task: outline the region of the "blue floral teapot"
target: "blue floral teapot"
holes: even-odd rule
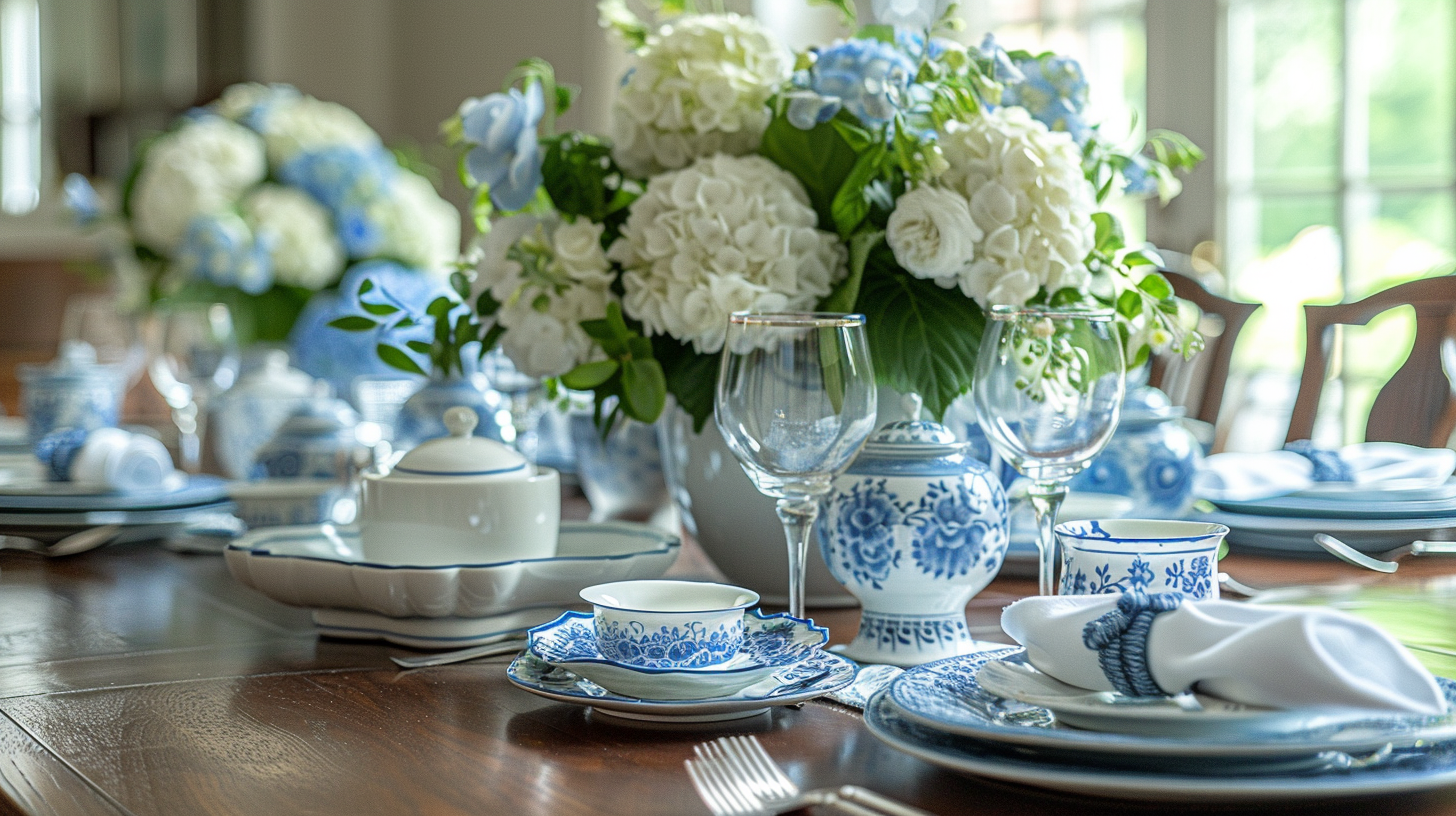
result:
[[[363,450],[355,431],[359,421],[358,413],[343,400],[319,394],[298,408],[282,424],[272,438],[258,451],[254,477],[348,480],[355,466],[355,457]]]
[[[1184,409],[1173,405],[1165,393],[1151,386],[1139,386],[1128,391],[1117,430],[1103,451],[1069,484],[1072,490],[1127,496],[1135,501],[1135,513],[1141,516],[1178,518],[1188,514],[1196,498],[1193,492],[1194,473],[1203,457],[1203,450],[1194,433],[1182,424]]]
[[[859,633],[843,653],[855,660],[906,666],[963,653],[975,648],[965,618],[965,605],[999,573],[1008,544],[1007,498],[1002,486],[986,465],[972,458],[950,430],[938,423],[913,419],[887,423],[872,437],[846,473],[835,480],[834,489],[824,503],[817,526],[820,548],[832,575],[863,603]]]

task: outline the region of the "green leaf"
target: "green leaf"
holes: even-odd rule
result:
[[[358,294],[361,296],[371,291],[375,288],[375,285],[371,278],[365,277],[361,283],[358,290]]]
[[[622,362],[623,406],[627,415],[644,423],[655,422],[665,406],[667,391],[665,374],[660,363],[654,359],[629,359]]]
[[[398,307],[390,304],[379,304],[375,303],[361,302],[361,307],[368,313],[377,316],[388,316],[396,313],[400,311]]]
[[[1136,249],[1128,252],[1122,256],[1123,263],[1128,266],[1150,265],[1157,266],[1161,266],[1164,260],[1155,253],[1145,249]]]
[[[791,173],[803,184],[817,213],[820,226],[826,229],[835,222],[832,206],[837,193],[854,168],[859,157],[832,123],[822,123],[807,131],[797,129],[783,114],[773,117],[759,147],[759,153]]]
[[[1165,300],[1173,295],[1172,287],[1162,275],[1155,273],[1150,273],[1138,283],[1138,288],[1157,300]]]
[[[415,360],[399,348],[380,343],[376,348],[376,352],[382,361],[394,368],[407,372],[424,376],[428,376]]]
[[[476,311],[478,315],[485,316],[494,315],[500,308],[502,304],[493,297],[489,290],[484,290],[479,296],[476,301]]]
[[[846,276],[818,306],[819,311],[844,313],[852,311],[858,296],[865,267],[871,251],[880,243],[884,236],[883,230],[857,234],[850,240],[849,263],[849,270]]]
[[[491,228],[490,218],[494,210],[490,195],[489,186],[482,184],[476,191],[472,199],[471,208],[472,220],[477,231],[483,234],[488,233]]]
[[[850,236],[869,214],[871,206],[865,188],[879,176],[886,151],[884,145],[876,144],[859,156],[849,174],[836,192],[831,203],[831,215],[836,229],[842,238]]]
[[[1096,251],[1110,253],[1125,247],[1125,240],[1121,226],[1117,219],[1111,214],[1106,212],[1097,212],[1092,215],[1095,227],[1095,245]]]
[[[362,316],[353,315],[338,318],[329,322],[328,326],[348,331],[367,331],[377,328],[379,324],[374,321]]]
[[[449,276],[449,282],[452,288],[463,302],[468,300],[471,286],[469,277],[459,270],[451,272]]]
[[[1116,311],[1124,318],[1131,319],[1140,314],[1142,310],[1142,299],[1136,292],[1130,291],[1123,291],[1119,296],[1116,302]]]
[[[720,357],[716,354],[703,354],[695,351],[691,345],[680,343],[665,334],[652,337],[654,358],[660,362],[667,379],[667,388],[681,408],[692,418],[695,431],[701,431],[713,413],[715,393]]]
[[[883,246],[872,252],[864,274],[856,310],[867,315],[866,330],[877,381],[898,391],[920,395],[929,414],[938,419],[956,398],[971,389],[976,358],[986,318],[980,308],[956,289],[943,289],[931,281],[914,278],[896,265],[888,248]]]
[[[450,298],[445,296],[440,296],[433,300],[426,308],[426,313],[437,320],[445,319],[456,304],[456,302]]]
[[[893,27],[888,25],[872,24],[861,27],[855,35],[857,39],[872,39],[887,43],[894,44],[895,40],[895,32]]]
[[[618,361],[609,359],[599,361],[584,363],[561,375],[560,379],[563,385],[570,389],[583,391],[595,389],[616,374],[620,367]]]
[[[1222,560],[1227,554],[1229,550],[1229,545],[1227,540],[1222,540],[1217,553],[1216,560]]]
[[[627,343],[634,335],[625,322],[620,304],[614,300],[607,304],[607,312],[606,319],[612,338]]]
[[[580,325],[585,333],[591,338],[601,343],[616,338],[606,319],[593,319],[593,320],[580,321]]]
[[[406,342],[406,346],[410,349],[421,354],[427,355],[431,352],[433,344],[422,340],[411,340]]]

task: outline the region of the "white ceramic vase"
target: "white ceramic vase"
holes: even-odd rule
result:
[[[670,404],[657,424],[664,476],[685,528],[732,584],[756,591],[767,605],[787,604],[788,574],[788,551],[783,527],[775,511],[775,500],[759,493],[727,447],[711,417],[700,433],[694,431],[691,418],[676,405]],[[806,605],[810,607],[842,607],[855,605],[858,601],[833,578],[816,547],[810,547],[806,565]]]

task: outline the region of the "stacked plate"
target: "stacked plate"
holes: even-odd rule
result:
[[[114,541],[139,540],[165,536],[191,526],[230,516],[231,505],[224,480],[215,477],[175,475],[174,479],[154,490],[129,493],[115,493],[98,484],[47,481],[33,473],[33,468],[18,467],[7,471],[0,481],[0,535],[18,536],[50,544],[75,533],[102,526],[116,526]]]
[[[490,642],[557,618],[567,606],[580,604],[579,591],[589,585],[609,581],[660,577],[674,562],[681,546],[678,537],[647,525],[622,522],[565,522],[561,523],[556,557],[428,567],[405,567],[371,563],[362,556],[357,527],[327,525],[263,528],[240,536],[223,552],[230,570],[239,581],[280,602],[312,610],[312,618],[323,634],[352,639],[380,639],[411,647],[431,649],[453,648]]]
[[[744,647],[729,661],[704,668],[648,668],[619,662],[606,657],[597,649],[592,614],[570,611],[550,623],[531,630],[529,650],[513,662],[507,673],[513,685],[552,700],[587,705],[604,715],[632,720],[683,722],[707,722],[758,716],[772,706],[794,704],[838,690],[854,680],[856,668],[853,662],[823,650],[829,632],[811,622],[784,614],[766,615],[755,609],[746,614]]]
[[[1278,711],[1238,706],[1209,699],[1169,699],[1150,704],[1064,686],[1027,666],[1023,648],[1011,647],[938,661],[905,672],[869,702],[864,717],[872,733],[889,745],[937,765],[968,774],[1080,794],[1155,801],[1226,802],[1274,801],[1392,793],[1456,784],[1456,682],[1440,680],[1454,713],[1439,717],[1377,717],[1334,711]],[[997,671],[981,674],[982,666],[997,664]],[[1101,728],[1084,731],[1070,722]]]
[[[1312,540],[1315,533],[1327,533],[1364,552],[1381,552],[1421,538],[1450,538],[1456,535],[1456,480],[1433,483],[1420,480],[1400,480],[1362,486],[1349,483],[1328,482],[1290,495],[1251,501],[1217,501],[1217,511],[1201,516],[1205,520],[1229,526],[1229,543],[1237,548],[1281,553],[1324,553]]]

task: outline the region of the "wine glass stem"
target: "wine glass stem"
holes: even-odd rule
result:
[[[1055,577],[1056,545],[1054,529],[1059,509],[1066,494],[1066,484],[1057,482],[1038,482],[1033,484],[1027,495],[1034,510],[1037,529],[1039,595],[1056,595]]]
[[[805,618],[805,567],[809,537],[819,509],[818,501],[814,499],[784,498],[777,501],[777,513],[784,527],[788,547],[789,565],[789,584],[788,607],[790,615],[797,618]]]

